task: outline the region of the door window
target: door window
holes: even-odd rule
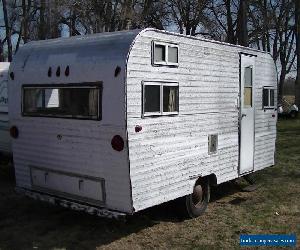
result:
[[[252,107],[252,100],[253,90],[252,86],[253,82],[253,71],[252,67],[245,67],[244,72],[244,107]]]

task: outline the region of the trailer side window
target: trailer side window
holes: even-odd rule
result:
[[[265,109],[270,108],[274,108],[275,102],[275,93],[273,88],[271,87],[264,87],[263,90],[263,108]]]
[[[42,86],[23,86],[23,100],[22,111],[24,116],[33,116],[66,118],[98,120],[101,118],[101,109],[100,111],[101,103],[101,89],[99,85],[87,86],[63,86],[55,87],[55,85],[49,86]]]
[[[173,66],[177,66],[178,64],[178,45],[159,42],[154,42],[153,45],[152,54],[153,62],[152,60],[153,65],[158,65]]]
[[[178,114],[179,110],[179,88],[178,83],[171,83],[149,82],[143,82],[143,116],[148,116],[169,115]]]

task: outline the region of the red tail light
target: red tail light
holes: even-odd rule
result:
[[[114,150],[118,151],[122,151],[124,148],[124,142],[123,138],[119,135],[115,135],[112,139],[111,141],[111,145]]]
[[[10,133],[11,137],[16,138],[14,139],[18,138],[19,134],[18,128],[16,126],[12,126],[10,129]]]

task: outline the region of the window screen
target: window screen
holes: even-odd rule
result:
[[[174,63],[178,63],[178,49],[177,47],[173,47],[169,46],[168,49],[168,62]]]
[[[166,48],[165,45],[155,44],[154,57],[154,62],[165,62],[166,60],[165,56],[165,52]]]
[[[273,88],[269,87],[264,87],[263,90],[263,108],[274,108],[275,102],[275,90]]]
[[[252,86],[252,68],[250,67],[246,67],[245,70],[245,74],[244,72],[245,77],[245,81],[244,85],[247,86]]]
[[[100,86],[88,87],[76,87],[72,86],[64,87],[54,87],[23,87],[23,116],[38,116],[59,117],[66,118],[89,119],[96,120],[100,118],[100,112],[99,108],[100,104]]]
[[[177,114],[179,111],[179,88],[177,83],[162,83],[156,82],[158,83],[144,83],[143,92],[143,104],[144,106],[143,111],[143,115],[156,115]]]
[[[180,111],[178,109],[178,86],[163,86],[163,112],[176,112]]]

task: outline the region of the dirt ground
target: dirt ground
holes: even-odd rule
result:
[[[128,218],[126,222],[100,218],[72,211],[40,202],[18,195],[14,191],[14,177],[13,170],[3,158],[0,164],[0,250],[9,249],[119,249],[152,249],[156,248],[167,249],[239,249],[239,234],[298,234],[298,246],[300,250],[299,238],[300,234],[300,119],[297,120],[281,120],[278,125],[277,162],[276,166],[266,169],[255,174],[258,182],[259,188],[252,192],[246,192],[241,189],[247,184],[241,180],[236,183],[226,183],[213,190],[213,196],[207,211],[202,217],[194,219],[184,219],[174,212],[174,203],[169,203],[146,210]]]

